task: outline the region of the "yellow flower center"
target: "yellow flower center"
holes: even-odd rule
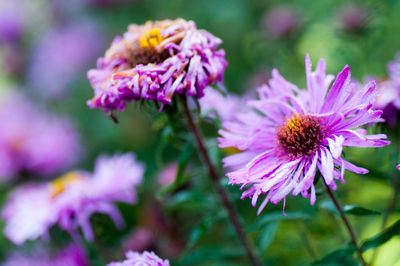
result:
[[[51,194],[51,198],[54,199],[65,191],[67,187],[73,183],[81,181],[83,179],[81,174],[80,173],[71,171],[73,172],[69,172],[54,180],[50,183]]]
[[[158,46],[165,38],[161,35],[161,30],[158,28],[154,28],[144,34],[144,35],[140,40],[140,47],[143,48],[154,48]]]

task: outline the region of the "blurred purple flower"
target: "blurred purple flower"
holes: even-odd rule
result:
[[[224,49],[216,50],[221,40],[206,31],[197,29],[194,21],[176,20],[150,21],[143,25],[130,25],[127,32],[121,37],[116,37],[104,56],[97,61],[97,69],[93,69],[88,72],[88,77],[95,93],[95,97],[87,102],[91,108],[103,108],[106,113],[116,109],[122,111],[125,107],[126,102],[141,99],[151,99],[167,104],[171,103],[172,97],[176,94],[184,94],[191,96],[202,97],[204,88],[217,81],[221,82],[227,64]]]
[[[32,57],[31,64],[28,70],[28,79],[31,85],[42,95],[49,98],[55,98],[63,96],[73,80],[80,76],[81,73],[100,52],[103,47],[104,41],[96,26],[87,22],[72,24],[53,29],[45,34],[42,39],[38,42],[33,52]]]
[[[71,245],[58,252],[55,256],[51,256],[50,254],[46,253],[42,250],[34,253],[34,255],[30,256],[29,255],[16,253],[12,255],[4,262],[3,266],[59,266],[88,266],[89,264],[88,260],[82,248],[76,245]]]
[[[161,259],[153,252],[144,251],[143,253],[128,251],[126,254],[126,260],[121,262],[112,262],[107,266],[142,266],[140,265],[147,266],[170,266],[169,260],[165,260]]]
[[[344,30],[356,32],[361,30],[366,26],[368,17],[368,10],[364,7],[360,5],[354,4],[348,4],[341,7],[338,13],[339,20],[341,24],[341,26]]]
[[[224,96],[216,90],[210,87],[209,87],[204,90],[205,95],[199,101],[202,115],[210,117],[214,119],[218,118],[221,122],[233,120],[237,112],[240,111],[243,106],[243,101],[237,96],[232,94],[228,94]]]
[[[383,110],[383,114],[382,116],[390,126],[395,126],[397,118],[400,107],[400,54],[397,54],[394,61],[388,63],[387,67],[389,75],[389,79],[379,82],[377,86],[378,88],[378,93],[375,104],[377,108]]]
[[[220,147],[235,147],[242,152],[223,158],[224,166],[237,169],[226,174],[232,184],[241,184],[242,188],[249,186],[246,191],[242,194],[242,198],[248,197],[252,198],[252,205],[256,206],[257,200],[262,193],[267,195],[259,207],[258,215],[269,201],[275,204],[285,200],[289,192],[297,196],[300,192],[303,197],[310,198],[311,205],[315,203],[316,197],[314,182],[317,169],[321,174],[325,183],[333,189],[337,188],[335,178],[344,183],[344,170],[348,170],[360,174],[365,174],[369,170],[355,166],[341,157],[343,146],[364,147],[380,147],[391,143],[382,139],[386,138],[385,134],[367,135],[367,131],[358,127],[367,124],[372,124],[383,121],[380,117],[382,111],[373,110],[375,83],[373,82],[358,90],[350,81],[350,71],[348,65],[339,73],[333,85],[329,88],[334,76],[325,74],[325,61],[321,59],[318,64],[315,72],[312,72],[310,57],[306,55],[305,63],[306,69],[307,90],[301,90],[284,79],[277,70],[273,70],[269,86],[265,85],[259,92],[261,99],[248,102],[248,106],[256,110],[238,114],[236,122],[226,122],[219,138]]]
[[[1,179],[7,179],[24,172],[39,175],[50,175],[61,171],[75,163],[79,156],[80,148],[78,135],[71,122],[63,118],[45,113],[45,111],[40,109],[21,95],[18,95],[14,93],[4,97],[0,102],[0,122],[2,126],[0,130],[0,175]]]
[[[266,14],[263,21],[263,26],[266,31],[274,38],[278,39],[287,37],[293,33],[298,28],[300,24],[300,20],[298,15],[291,7],[283,5],[279,5],[271,8]]]
[[[24,15],[21,9],[20,1],[16,0],[14,1],[2,1],[0,4],[0,42],[5,42],[14,43],[20,40],[24,31],[25,22],[24,19]]]
[[[177,163],[171,163],[166,166],[166,167],[162,169],[158,176],[157,180],[158,184],[162,187],[165,187],[171,184],[175,181],[177,173],[178,166]]]
[[[138,227],[132,232],[124,242],[123,246],[124,250],[129,250],[141,252],[150,248],[151,248],[154,243],[155,237],[154,239],[154,235],[152,231],[144,227]]]
[[[62,229],[67,231],[77,239],[78,227],[80,227],[86,239],[92,242],[94,235],[90,223],[90,216],[94,213],[101,213],[108,214],[115,223],[118,228],[122,228],[124,224],[121,214],[111,202],[116,201],[131,203],[136,203],[136,193],[133,188],[141,183],[144,171],[144,166],[136,161],[133,153],[111,157],[101,157],[97,160],[94,173],[80,171],[70,172],[52,182],[41,184],[26,184],[18,188],[12,193],[2,211],[2,216],[5,222],[4,235],[17,245],[24,244],[25,241],[47,236],[49,228],[56,224]]]

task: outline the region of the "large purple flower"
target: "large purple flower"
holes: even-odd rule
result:
[[[27,172],[39,175],[47,175],[56,173],[70,166],[74,163],[79,156],[80,147],[77,133],[70,121],[60,117],[48,114],[34,105],[21,95],[12,93],[2,98],[0,102],[0,121],[1,125],[0,134],[0,179],[6,179],[16,175]]]
[[[16,189],[11,195],[2,212],[2,216],[6,223],[4,233],[14,244],[21,244],[28,240],[32,240],[41,236],[45,238],[50,227],[57,224],[64,230],[70,232],[72,236],[76,238],[79,226],[88,241],[95,239],[90,223],[90,216],[94,213],[103,213],[108,214],[119,228],[124,227],[124,222],[118,210],[111,202],[116,201],[131,203],[136,203],[136,194],[133,188],[141,183],[144,170],[143,164],[136,162],[133,153],[111,157],[102,157],[98,159],[93,173],[81,171],[71,172],[49,183],[41,184],[26,184]]]
[[[174,94],[184,94],[191,96],[203,97],[203,89],[217,81],[222,81],[225,68],[227,64],[224,50],[216,50],[221,40],[206,31],[197,29],[194,21],[176,20],[150,21],[143,25],[130,25],[127,32],[121,37],[116,37],[104,57],[97,60],[97,69],[93,69],[88,72],[88,77],[95,92],[95,97],[87,102],[91,108],[102,108],[107,112],[114,109],[123,110],[127,101],[142,99],[150,99],[169,104]]]
[[[164,260],[160,258],[153,252],[144,251],[143,253],[128,251],[126,254],[127,259],[125,261],[119,262],[113,262],[107,265],[110,266],[161,266],[169,266],[170,264],[168,260]]]
[[[255,207],[260,194],[267,194],[258,211],[259,214],[268,202],[276,204],[285,198],[289,194],[297,195],[301,193],[303,197],[310,197],[311,204],[315,204],[316,196],[314,182],[317,169],[321,174],[325,183],[333,189],[337,188],[335,178],[344,183],[344,173],[346,169],[363,175],[369,170],[355,166],[341,157],[343,146],[364,147],[379,147],[389,144],[384,134],[367,135],[367,131],[358,127],[362,125],[376,123],[382,121],[380,117],[382,111],[377,111],[372,108],[375,95],[375,85],[373,81],[357,91],[350,81],[350,71],[348,65],[338,74],[334,83],[330,86],[334,76],[325,74],[325,61],[320,59],[315,72],[312,72],[310,59],[307,54],[305,61],[306,66],[307,90],[299,90],[295,85],[288,82],[275,69],[270,83],[259,90],[260,100],[248,101],[248,106],[254,109],[245,113],[238,114],[237,121],[224,123],[224,129],[219,132],[223,136],[219,138],[220,147],[235,147],[242,152],[227,157],[223,160],[225,167],[234,168],[227,175],[231,184],[240,184],[248,189],[242,194],[242,198],[250,197]]]
[[[53,29],[44,35],[40,40],[33,51],[31,64],[28,71],[28,78],[31,85],[40,93],[45,97],[54,98],[62,96],[72,81],[78,77],[80,72],[88,66],[90,61],[94,59],[100,52],[103,47],[104,41],[95,25],[88,22],[80,22],[82,23],[71,24]]]
[[[54,256],[45,251],[40,249],[36,251],[36,249],[34,254],[30,256],[26,254],[21,254],[17,253],[13,254],[4,262],[3,266],[30,266],[34,265],[41,266],[85,266],[89,265],[88,259],[85,254],[83,249],[76,245],[70,245],[58,252]]]

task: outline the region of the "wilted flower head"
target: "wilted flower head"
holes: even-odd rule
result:
[[[111,202],[116,201],[131,203],[136,202],[136,194],[133,188],[141,183],[144,170],[143,165],[135,161],[133,153],[111,157],[101,157],[97,160],[94,173],[80,171],[70,172],[52,182],[43,184],[26,184],[16,189],[11,195],[1,212],[6,225],[3,233],[15,244],[21,244],[28,240],[32,240],[47,234],[50,227],[57,224],[60,228],[69,232],[75,238],[79,226],[88,241],[95,239],[90,223],[90,216],[94,213],[107,213],[120,229],[125,225],[118,210]]]
[[[227,175],[231,184],[240,184],[248,189],[242,194],[242,198],[250,197],[255,207],[260,194],[267,194],[258,211],[259,214],[269,201],[275,204],[285,199],[288,194],[297,195],[301,193],[303,197],[310,197],[313,205],[316,199],[314,183],[317,169],[321,174],[325,183],[333,189],[337,188],[335,178],[344,183],[344,170],[348,170],[360,174],[368,173],[367,169],[360,168],[341,158],[343,146],[364,147],[379,147],[389,144],[384,134],[372,135],[367,135],[367,131],[358,127],[367,124],[371,124],[383,121],[380,117],[382,111],[375,111],[372,106],[375,96],[375,83],[373,82],[358,90],[350,82],[350,71],[348,65],[338,74],[332,86],[333,76],[325,74],[325,61],[321,59],[318,64],[315,72],[312,72],[310,58],[306,55],[306,68],[307,90],[299,90],[295,85],[288,82],[274,69],[270,83],[259,90],[260,99],[247,102],[255,110],[238,114],[237,121],[224,123],[224,129],[220,131],[222,137],[218,139],[221,147],[235,147],[242,152],[227,157],[223,160],[225,167],[234,168]]]
[[[85,254],[83,249],[76,245],[71,245],[58,252],[53,256],[41,250],[30,256],[25,254],[21,254],[15,253],[4,262],[3,266],[30,266],[34,265],[41,266],[62,266],[60,265],[69,266],[88,266],[89,264],[88,260]]]
[[[3,98],[0,102],[0,121],[1,125],[0,134],[0,178],[6,179],[23,172],[33,173],[39,175],[47,175],[56,173],[73,164],[79,156],[80,149],[77,132],[71,123],[64,118],[48,114],[34,105],[21,95],[11,93]]]
[[[263,21],[263,25],[266,30],[272,37],[277,38],[282,38],[286,37],[292,33],[299,27],[300,21],[298,14],[290,7],[284,5],[280,5],[271,8],[265,16]]]
[[[102,108],[107,112],[114,109],[123,110],[127,102],[140,99],[150,99],[169,104],[174,94],[184,94],[191,96],[202,97],[204,88],[217,81],[222,81],[225,68],[227,64],[224,49],[216,50],[221,40],[206,31],[197,29],[194,21],[176,20],[150,21],[142,25],[130,25],[127,32],[121,37],[116,37],[104,56],[97,61],[97,69],[93,69],[88,72],[88,77],[94,89],[95,97],[87,102],[91,108]]]
[[[202,115],[210,117],[214,119],[217,118],[221,121],[229,121],[233,119],[236,112],[240,110],[243,106],[243,101],[237,96],[232,94],[228,94],[224,96],[216,90],[210,87],[209,87],[204,90],[205,92],[205,96],[199,100]]]
[[[72,81],[78,77],[82,70],[86,68],[89,64],[100,52],[103,47],[104,41],[94,24],[87,22],[78,23],[55,28],[43,35],[43,38],[38,43],[33,51],[31,64],[28,70],[28,78],[31,85],[42,95],[49,98],[54,98],[62,96]]]
[[[168,260],[163,260],[161,259],[153,252],[144,251],[143,253],[128,251],[126,254],[126,260],[121,262],[113,262],[107,265],[110,266],[142,266],[140,265],[147,266],[169,266],[170,264]]]
[[[338,15],[341,26],[344,30],[356,32],[361,30],[366,26],[368,17],[368,10],[364,7],[360,5],[354,4],[348,4],[341,7]]]

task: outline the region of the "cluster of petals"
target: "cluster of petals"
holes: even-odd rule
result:
[[[30,255],[16,253],[11,255],[2,265],[5,266],[28,266],[32,265],[43,266],[62,266],[60,265],[69,266],[88,266],[89,263],[84,251],[80,246],[71,244],[60,251],[53,255],[43,250],[35,250],[35,253],[29,256]]]
[[[224,72],[227,65],[225,58],[225,52],[221,49],[217,50],[221,40],[206,31],[197,29],[194,21],[176,20],[150,21],[142,25],[130,25],[127,32],[121,37],[116,37],[104,56],[97,61],[97,68],[88,71],[88,78],[94,90],[95,96],[87,102],[90,108],[102,108],[106,112],[114,110],[123,110],[127,102],[140,99],[149,99],[161,102],[163,104],[170,104],[174,94],[185,94],[189,96],[203,97],[204,89],[211,84],[222,81]]]
[[[78,228],[80,227],[86,239],[92,241],[94,236],[90,222],[90,216],[94,213],[103,213],[109,215],[119,229],[125,225],[120,213],[113,203],[115,201],[130,203],[136,203],[136,195],[134,187],[141,183],[144,171],[144,166],[135,160],[134,154],[116,155],[112,157],[100,157],[97,161],[93,173],[82,171],[71,172],[51,182],[42,184],[26,184],[19,187],[11,194],[2,211],[2,217],[5,222],[4,235],[16,244],[21,244],[28,240],[33,240],[39,237],[47,237],[49,228],[57,224],[62,229],[69,232],[74,238],[78,237]]]
[[[77,160],[80,150],[79,138],[74,126],[70,121],[64,118],[49,114],[36,106],[22,95],[15,93],[11,93],[3,96],[0,103],[0,120],[1,124],[0,135],[0,175],[1,179],[7,179],[19,174],[26,173],[41,175],[49,175],[59,172],[72,165]]]
[[[144,265],[149,266],[170,266],[170,264],[168,260],[164,260],[160,258],[153,252],[144,251],[143,253],[134,252],[129,250],[126,254],[126,260],[125,260],[121,262],[112,262],[107,266],[140,266]]]
[[[315,184],[317,171],[321,174],[324,182],[333,189],[337,188],[336,179],[344,183],[344,176],[345,170],[364,175],[368,170],[357,166],[345,160],[342,156],[342,148],[347,146],[356,147],[380,147],[389,144],[384,134],[368,135],[366,130],[358,127],[373,124],[382,121],[381,115],[382,111],[373,109],[373,103],[376,97],[375,83],[371,82],[360,88],[351,82],[349,66],[345,66],[331,86],[334,76],[326,74],[326,65],[324,59],[320,60],[314,72],[311,67],[311,62],[307,54],[305,60],[307,86],[306,90],[301,90],[295,85],[285,80],[277,70],[273,70],[272,77],[268,85],[262,86],[259,90],[259,99],[247,101],[248,107],[253,109],[238,113],[236,121],[223,123],[224,129],[220,130],[219,147],[236,147],[240,152],[223,159],[224,166],[230,169],[227,176],[232,184],[239,184],[246,188],[241,198],[250,197],[254,207],[260,195],[266,195],[257,212],[260,213],[269,201],[275,204],[285,199],[290,194],[303,196],[310,199],[312,205],[316,200]]]

